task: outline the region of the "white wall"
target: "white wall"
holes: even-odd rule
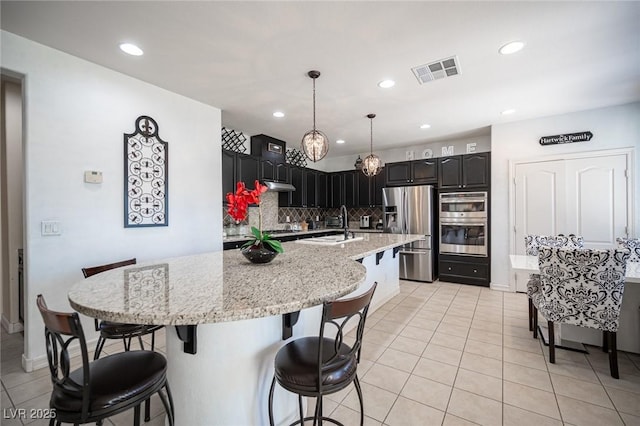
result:
[[[23,248],[23,179],[22,116],[21,84],[2,80],[2,114],[3,126],[0,173],[2,173],[0,194],[2,194],[1,218],[2,250],[2,265],[0,278],[2,282],[2,324],[10,332],[22,331],[19,319],[18,260],[18,249]]]
[[[634,185],[636,189],[635,198],[634,214],[631,219],[634,229],[629,232],[636,236],[640,230],[640,198],[637,194],[640,178],[640,167],[637,157],[637,150],[640,145],[640,102],[625,105],[579,112],[556,116],[492,126],[491,146],[492,156],[492,193],[491,211],[492,217],[491,246],[491,265],[492,287],[506,289],[509,285],[509,238],[512,224],[509,223],[509,160],[533,159],[562,154],[632,147],[636,148],[633,173]],[[538,142],[541,136],[590,131],[594,134],[591,141],[558,145],[542,146]]]
[[[23,74],[25,91],[26,223],[26,287],[25,362],[28,369],[32,360],[40,366],[44,359],[43,325],[35,304],[36,294],[44,293],[50,308],[70,311],[67,296],[68,288],[82,280],[81,268],[136,256],[140,261],[221,249],[222,243],[220,110],[3,31],[2,36],[2,67]],[[134,131],[135,119],[141,115],[150,115],[158,124],[160,137],[169,143],[169,227],[123,228],[123,134]],[[39,233],[42,220],[59,220],[62,225],[62,236],[44,237]],[[86,169],[103,171],[104,182],[100,185],[83,183],[83,173]],[[84,327],[91,339],[92,322],[87,320]]]

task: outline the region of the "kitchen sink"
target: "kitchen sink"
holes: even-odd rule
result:
[[[357,237],[349,238],[345,240],[344,235],[332,235],[326,236],[304,239],[296,240],[296,243],[304,244],[321,245],[333,246],[352,242],[361,241],[365,238],[361,237]]]

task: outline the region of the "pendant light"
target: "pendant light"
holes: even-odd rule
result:
[[[313,80],[313,129],[304,134],[302,141],[302,149],[305,154],[311,161],[316,162],[325,157],[328,152],[329,145],[327,136],[322,132],[316,129],[315,106],[315,81],[320,75],[319,71],[312,70],[308,72],[308,76]]]
[[[371,125],[370,142],[370,154],[363,161],[362,170],[365,175],[371,177],[377,175],[381,170],[382,165],[380,159],[377,155],[373,154],[373,129],[372,125],[373,119],[377,116],[374,114],[368,114],[367,116],[370,120]]]

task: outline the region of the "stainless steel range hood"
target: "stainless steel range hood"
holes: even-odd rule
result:
[[[278,192],[289,192],[294,191],[297,189],[292,185],[287,183],[277,182],[265,181],[264,184],[268,187],[269,191]]]

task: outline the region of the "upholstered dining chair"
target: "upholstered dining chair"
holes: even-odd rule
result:
[[[141,349],[145,350],[142,337],[151,333],[151,351],[155,351],[155,332],[164,327],[160,325],[128,324],[96,319],[94,318],[95,330],[99,332],[99,336],[94,355],[94,360],[98,359],[107,340],[123,340],[124,351],[129,351],[131,346],[131,340],[136,337]],[[117,268],[136,264],[136,258],[126,260],[113,263],[90,267],[82,268],[83,276],[87,278],[100,273]],[[145,405],[145,422],[150,421],[150,400]]]
[[[134,408],[134,426],[140,426],[140,405],[157,392],[163,404],[170,426],[174,425],[174,413],[173,402],[166,376],[167,362],[162,354],[151,351],[128,351],[106,356],[97,360],[89,361],[86,341],[78,313],[66,313],[51,311],[47,306],[43,296],[38,294],[37,305],[44,321],[47,356],[53,389],[50,400],[50,407],[55,415],[50,420],[49,426],[71,423],[75,425],[87,423],[96,423],[101,424],[104,419]],[[69,348],[77,343],[80,349],[81,365],[78,369],[72,370]]]
[[[630,256],[628,262],[640,262],[640,238],[616,238],[616,243],[617,241],[618,248],[625,248],[630,250]]]
[[[540,247],[554,247],[579,248],[583,248],[583,237],[570,234],[567,236],[560,234],[556,236],[530,235],[525,236],[525,254],[531,256],[537,256]],[[529,325],[529,330],[533,332],[533,338],[537,340],[537,330],[538,306],[541,299],[540,288],[540,278],[539,274],[530,274],[527,286]]]
[[[549,362],[555,363],[554,323],[568,324],[597,329],[603,331],[603,341],[609,355],[611,377],[619,378],[617,359],[616,334],[618,329],[620,312],[623,299],[626,267],[630,252],[626,249],[573,249],[540,247],[539,254],[540,276],[542,299],[538,308],[540,313],[548,321],[549,345]]]
[[[302,424],[308,420],[313,420],[313,425],[326,421],[339,425],[343,425],[336,420],[323,416],[323,396],[337,392],[354,383],[360,405],[360,426],[364,424],[364,410],[362,393],[357,373],[365,322],[371,300],[377,285],[375,282],[368,291],[356,297],[324,303],[319,335],[310,337],[299,338],[288,343],[279,350],[275,358],[275,371],[269,394],[269,425],[274,426],[273,399],[276,382],[282,387],[290,392],[298,394],[300,420],[292,424]],[[304,417],[301,396],[316,397],[314,417]],[[345,327],[353,317],[358,322],[354,333],[345,333]],[[325,336],[332,335],[335,331],[335,337],[331,338]]]

